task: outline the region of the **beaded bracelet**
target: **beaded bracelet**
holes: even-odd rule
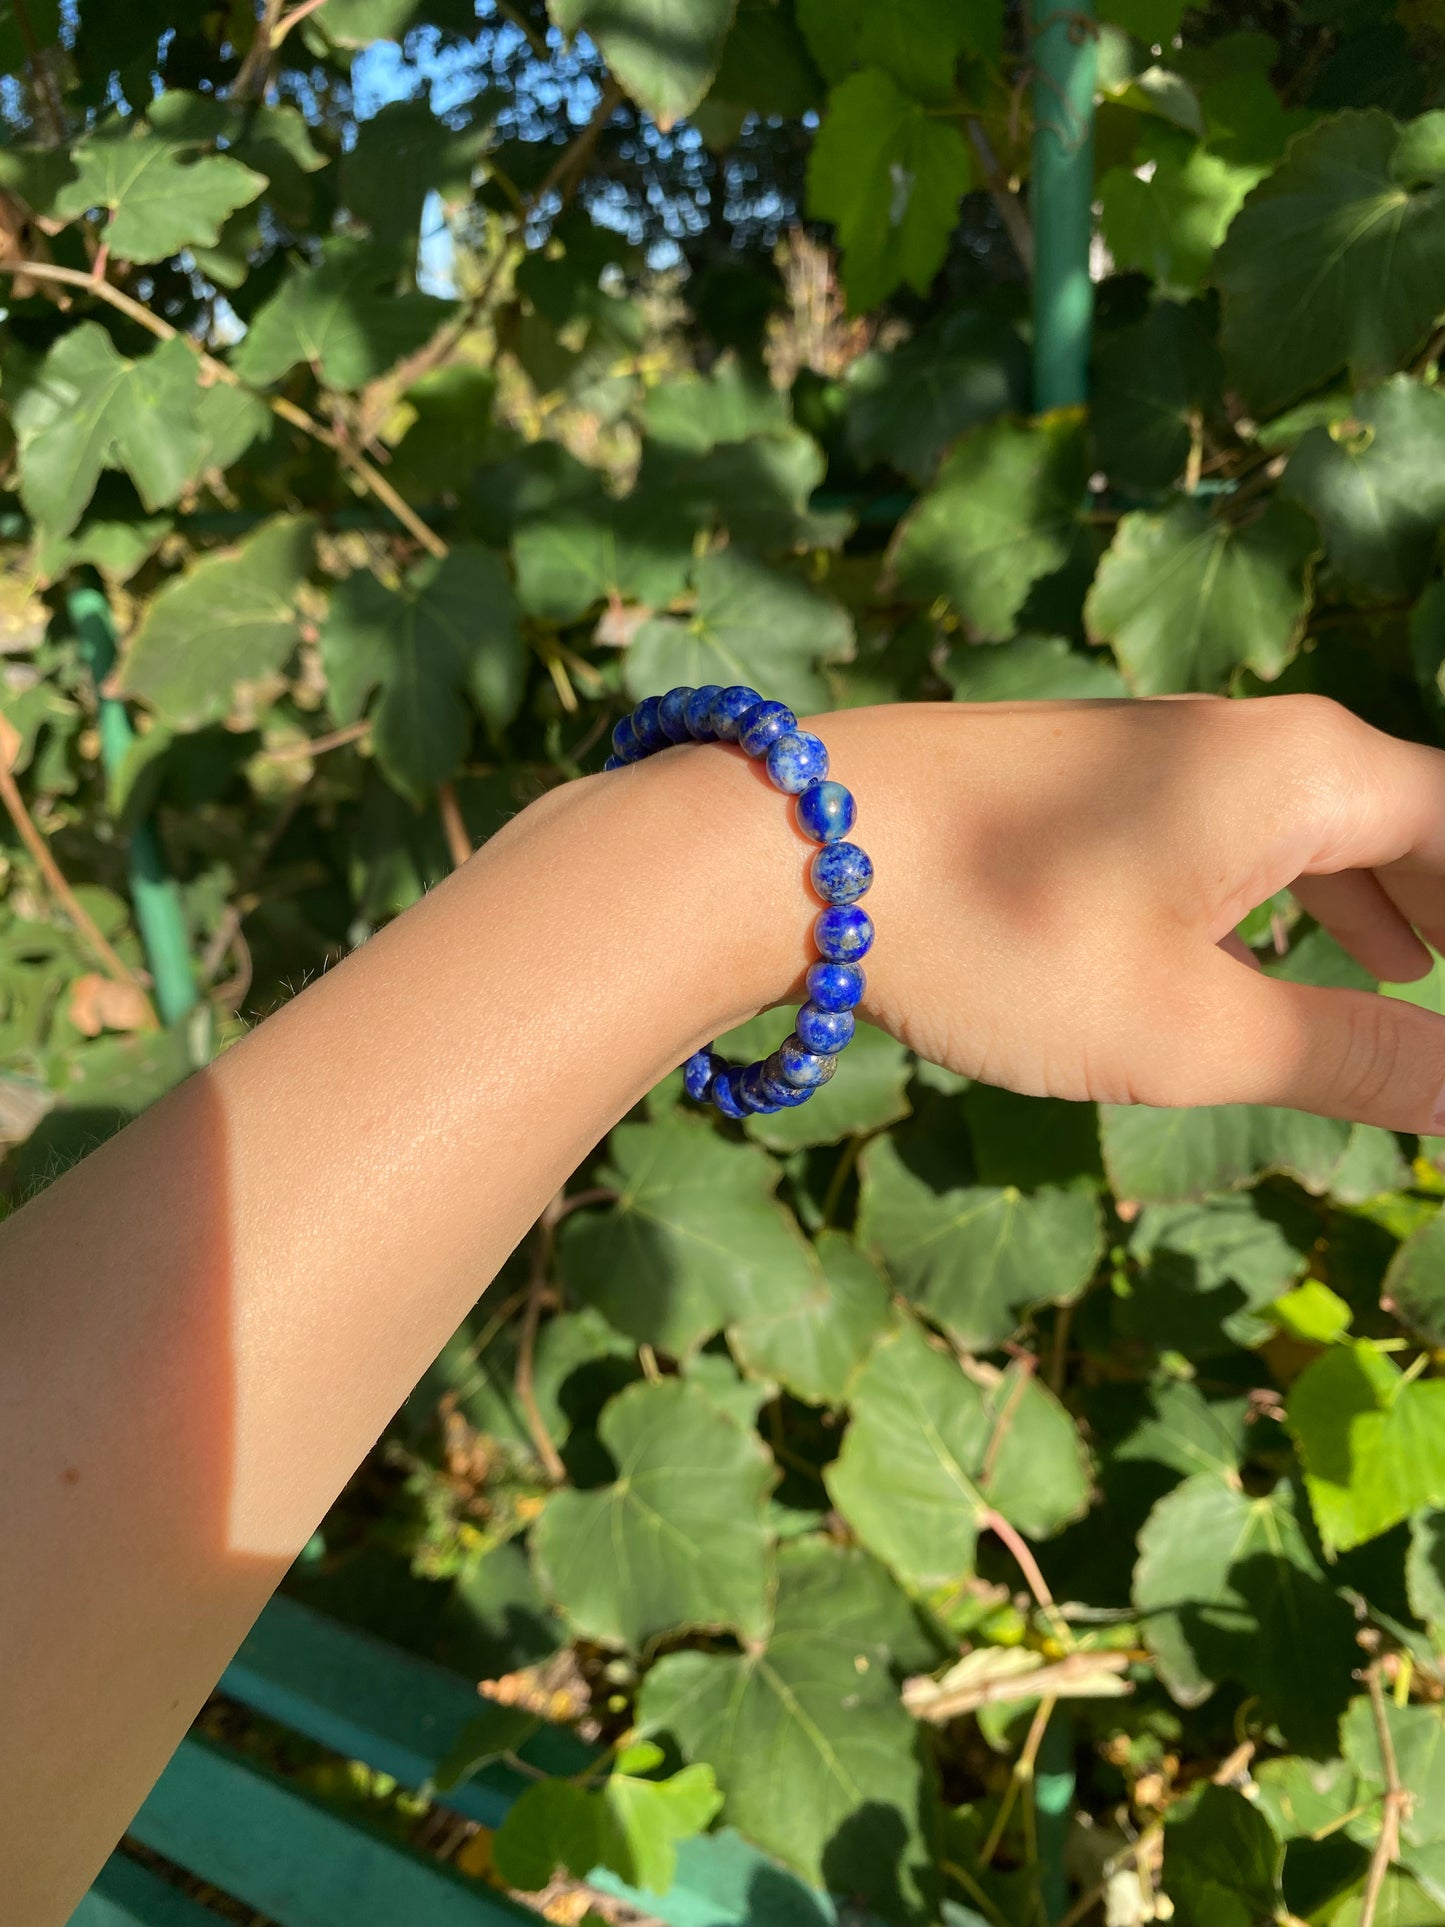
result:
[[[767,774],[777,788],[795,797],[798,826],[821,847],[810,863],[810,882],[824,905],[812,928],[820,957],[807,971],[808,1000],[799,1009],[793,1031],[774,1053],[745,1067],[731,1066],[709,1045],[695,1053],[684,1066],[684,1086],[691,1099],[711,1102],[730,1119],[800,1105],[833,1076],[839,1054],[855,1033],[854,1008],[862,998],[866,980],[859,961],[871,947],[875,931],[870,917],[856,904],[874,880],[871,859],[846,836],[856,822],[856,801],[846,786],[829,779],[829,754],[819,737],[798,727],[796,714],[781,702],[765,700],[751,687],[706,685],[701,688],[683,686],[645,699],[615,726],[606,770],[616,769],[674,745],[689,742],[735,742],[752,758],[765,760]]]

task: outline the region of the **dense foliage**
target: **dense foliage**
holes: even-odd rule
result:
[[[1183,11],[1179,0],[1108,0],[1100,33],[1098,324],[1091,409],[1030,416],[1027,333],[1029,39],[1015,8],[973,0],[551,0],[473,14],[470,0],[345,0],[200,10],[14,0],[0,12],[3,556],[0,638],[0,1129],[20,1197],[404,907],[520,802],[601,759],[607,728],[636,696],[676,682],[747,680],[802,707],[898,699],[1315,689],[1404,734],[1439,741],[1445,710],[1445,407],[1436,366],[1445,333],[1445,18],[1433,0],[1290,0]],[[540,1784],[469,1864],[524,1890],[598,1864],[661,1889],[682,1839],[717,1820],[883,1918],[1028,1927],[1041,1920],[1188,1923],[1445,1919],[1445,1145],[1264,1109],[1161,1113],[1020,1099],[943,1073],[869,1032],[816,1102],[739,1128],[691,1113],[672,1079],[610,1136],[452,1341],[291,1579],[299,1594],[496,1684],[461,1774],[540,1710],[615,1744],[610,1774]],[[1284,898],[1244,926],[1271,971],[1338,984],[1363,975]],[[200,1001],[157,1027],[137,915],[183,917]],[[99,585],[122,634],[114,671],[96,634]],[[1445,966],[1407,994],[1445,1005]]]

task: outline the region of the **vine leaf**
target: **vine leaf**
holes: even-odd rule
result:
[[[1198,1199],[1249,1184],[1265,1173],[1286,1173],[1316,1195],[1327,1193],[1350,1148],[1353,1134],[1348,1124],[1293,1111],[1261,1106],[1225,1106],[1172,1109],[1103,1105],[1099,1110],[1101,1145],[1110,1184],[1116,1195],[1131,1201],[1169,1203]]]
[[[21,495],[27,509],[50,535],[67,535],[79,521],[104,468],[125,469],[135,483],[148,510],[173,503],[207,456],[207,443],[201,425],[197,358],[179,337],[134,361],[121,356],[100,324],[85,321],[59,338],[12,409],[19,445]]]
[[[1404,1239],[1392,1258],[1381,1288],[1381,1302],[1432,1348],[1445,1346],[1445,1214],[1438,1212]]]
[[[477,545],[459,545],[446,558],[425,558],[393,590],[360,569],[336,586],[320,642],[332,712],[341,724],[360,718],[375,690],[381,690],[373,710],[373,743],[383,771],[402,792],[420,803],[459,767],[470,730],[462,693],[466,690],[489,723],[498,730],[514,717],[521,698],[526,660],[510,585],[501,559]]]
[[[1008,411],[1025,411],[1030,403],[1027,349],[1015,330],[986,315],[960,309],[937,317],[892,352],[870,351],[847,370],[847,433],[850,447],[863,468],[885,460],[922,486],[930,479],[945,448],[961,434]]]
[[[1081,538],[1086,479],[1086,444],[1079,412],[1060,410],[1029,424],[1004,418],[967,433],[944,460],[934,484],[899,526],[889,556],[900,586],[923,601],[946,597],[984,639],[1007,637],[1033,583],[1063,567]]]
[[[1271,414],[1347,366],[1358,381],[1384,375],[1410,355],[1445,304],[1445,114],[1429,113],[1402,127],[1379,109],[1341,112],[1294,138],[1280,167],[1253,190],[1233,222],[1215,261],[1214,278],[1224,293],[1223,349],[1231,378],[1257,413]]]
[[[870,1900],[888,1919],[910,1918],[931,1887],[922,1816],[931,1791],[920,1755],[919,1730],[900,1702],[889,1666],[934,1665],[937,1654],[920,1634],[905,1599],[863,1553],[806,1539],[782,1548],[773,1628],[765,1649],[737,1655],[684,1652],[667,1655],[650,1670],[638,1698],[638,1720],[642,1730],[672,1736],[685,1756],[710,1761],[726,1796],[725,1819],[814,1884]]]
[[[296,598],[310,564],[315,525],[310,517],[281,517],[265,523],[232,551],[203,557],[155,594],[132,641],[122,666],[126,692],[148,703],[169,726],[190,731],[227,714],[235,684],[271,674],[282,667],[297,642]]]
[[[787,1153],[882,1129],[908,1114],[907,1084],[911,1062],[906,1048],[886,1032],[860,1022],[847,1049],[847,1077],[835,1077],[803,1105],[773,1114],[761,1114],[745,1120],[745,1134],[775,1152]],[[777,1012],[767,1012],[717,1039],[716,1049],[727,1058],[744,1062],[767,1057],[789,1031],[791,1021]]]
[[[1307,1268],[1309,1247],[1316,1235],[1315,1219],[1305,1213],[1293,1238],[1280,1213],[1266,1216],[1253,1194],[1237,1193],[1198,1202],[1144,1206],[1131,1228],[1128,1250],[1141,1267],[1130,1297],[1119,1305],[1121,1329],[1158,1347],[1196,1358],[1224,1348],[1220,1340],[1240,1346],[1260,1345],[1274,1328],[1258,1314],[1288,1291]]]
[[[1225,1680],[1236,1680],[1260,1695],[1268,1715],[1278,1721],[1290,1744],[1325,1757],[1334,1752],[1336,1727],[1349,1693],[1354,1644],[1352,1611],[1328,1582],[1301,1526],[1293,1488],[1285,1482],[1257,1498],[1242,1491],[1236,1476],[1211,1470],[1193,1474],[1157,1502],[1139,1536],[1132,1595],[1163,1682],[1183,1706],[1199,1705]]]
[[[1219,355],[1198,306],[1159,300],[1143,319],[1106,337],[1098,349],[1090,419],[1097,461],[1117,489],[1150,491],[1170,488],[1185,470],[1195,421],[1217,409],[1222,372]]]
[[[841,81],[855,68],[878,68],[891,76],[905,93],[920,101],[943,102],[952,96],[958,56],[966,50],[985,60],[998,61],[1001,43],[1002,14],[989,0],[899,0],[880,7],[863,0],[799,0],[798,22],[815,60],[829,83]]]
[[[698,106],[712,83],[738,0],[547,0],[554,24],[569,38],[583,30],[595,44],[622,88],[665,130]]]
[[[630,1386],[610,1401],[599,1421],[598,1433],[616,1465],[617,1482],[593,1490],[556,1492],[535,1528],[534,1556],[546,1590],[581,1636],[637,1650],[658,1633],[685,1627],[729,1629],[752,1641],[766,1635],[771,1571],[763,1504],[775,1475],[772,1461],[757,1434],[742,1427],[699,1389],[678,1378]]]
[[[249,383],[260,387],[281,377],[300,361],[313,365],[327,384],[341,390],[358,390],[424,344],[452,311],[452,305],[415,291],[397,292],[398,255],[386,246],[344,238],[332,238],[319,265],[291,268],[274,296],[259,310],[233,359],[238,373]]]
[[[753,1376],[772,1379],[807,1402],[841,1404],[849,1395],[853,1379],[876,1341],[896,1323],[886,1284],[871,1260],[850,1239],[835,1231],[824,1231],[815,1243],[817,1265],[806,1292],[796,1297],[784,1297],[780,1303],[762,1304],[728,1329],[729,1344],[740,1365]]]
[[[836,224],[843,255],[843,278],[852,312],[873,308],[903,282],[925,297],[942,263],[957,219],[959,201],[972,182],[969,155],[957,127],[931,116],[885,72],[872,67],[849,76],[833,89],[808,161],[809,213]]]
[[[942,671],[953,689],[955,700],[966,702],[1014,702],[1046,699],[1123,698],[1128,692],[1111,656],[1102,650],[1088,653],[1073,649],[1064,637],[1029,634],[1004,643],[963,646],[952,651]]]
[[[1330,562],[1350,584],[1372,597],[1404,600],[1418,593],[1429,574],[1436,536],[1445,512],[1445,395],[1403,374],[1355,397],[1347,420],[1310,429],[1296,445],[1280,483],[1280,493],[1307,508],[1319,523]]]
[[[698,605],[692,619],[653,618],[640,628],[629,651],[625,671],[628,690],[638,695],[677,684],[744,683],[768,691],[803,713],[826,705],[829,689],[815,664],[849,658],[854,646],[852,622],[843,608],[817,595],[801,581],[731,548],[700,559],[692,570]]]
[[[841,1454],[825,1475],[830,1496],[861,1542],[913,1587],[951,1583],[972,1572],[980,1519],[995,1508],[1028,1536],[1046,1537],[1086,1511],[1090,1490],[1088,1462],[1079,1435],[1064,1409],[1035,1378],[1015,1366],[982,1382],[928,1342],[910,1322],[877,1344],[851,1388],[852,1417]]]
[[[1276,1921],[1286,1916],[1282,1878],[1286,1851],[1265,1814],[1234,1787],[1206,1785],[1181,1819],[1172,1819],[1164,1834],[1164,1876],[1179,1927],[1223,1927],[1223,1923]]]
[[[1014,1333],[1025,1311],[1043,1303],[1069,1303],[1086,1288],[1102,1250],[1101,1216],[1091,1189],[1046,1185],[1027,1193],[1015,1186],[962,1185],[939,1190],[909,1166],[896,1135],[871,1141],[862,1154],[859,1238],[880,1253],[898,1287],[936,1319],[961,1348],[981,1352],[996,1348]]]
[[[513,545],[519,599],[526,613],[554,623],[574,622],[601,601],[637,601],[649,607],[664,606],[686,589],[694,524],[683,501],[633,495],[618,502],[603,496],[561,507],[546,519],[529,520],[514,534]]]
[[[73,150],[76,177],[57,188],[52,211],[60,221],[72,221],[99,207],[111,212],[104,237],[116,257],[139,264],[159,262],[191,245],[215,245],[223,223],[235,209],[255,200],[267,184],[266,177],[224,154],[194,154],[194,143],[176,142],[134,122],[116,119],[97,127]]]
[[[493,1841],[493,1867],[507,1885],[532,1892],[546,1885],[558,1868],[581,1880],[602,1866],[633,1887],[663,1895],[671,1887],[676,1870],[676,1844],[701,1832],[718,1812],[723,1800],[710,1765],[696,1763],[661,1781],[641,1777],[638,1770],[661,1763],[661,1750],[645,1743],[627,1749],[601,1787],[594,1789],[568,1779],[546,1779],[527,1788],[509,1810]]]
[[[1287,1403],[1288,1425],[1300,1451],[1313,1513],[1325,1546],[1333,1554],[1376,1537],[1420,1507],[1445,1503],[1445,1381],[1408,1382],[1393,1361],[1363,1339],[1352,1346],[1337,1346],[1309,1365],[1292,1386]]]
[[[781,1172],[758,1146],[729,1143],[697,1117],[680,1111],[647,1125],[622,1125],[609,1138],[610,1165],[600,1180],[619,1191],[617,1203],[605,1210],[574,1213],[562,1224],[558,1256],[566,1284],[603,1313],[616,1328],[678,1357],[691,1352],[709,1335],[761,1308],[773,1311],[807,1296],[815,1281],[808,1248],[790,1214],[772,1197]]]
[[[1313,520],[1295,505],[1274,499],[1256,520],[1235,523],[1214,517],[1193,502],[1181,502],[1158,514],[1138,512],[1123,516],[1084,605],[1090,637],[1111,644],[1130,687],[1139,695],[1219,690],[1240,667],[1249,667],[1265,680],[1276,678],[1296,653],[1309,610],[1311,569],[1320,544]]]
[[[1153,139],[1153,173],[1145,181],[1129,167],[1112,168],[1100,183],[1101,222],[1104,236],[1120,270],[1134,269],[1151,277],[1163,293],[1188,295],[1198,289],[1210,270],[1215,251],[1249,190],[1260,178],[1261,169],[1239,166],[1187,140],[1175,129],[1165,128]]]

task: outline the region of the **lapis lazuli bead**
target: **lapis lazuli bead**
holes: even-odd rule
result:
[[[807,1050],[822,1055],[835,1055],[848,1045],[855,1033],[856,1021],[852,1010],[830,1010],[810,1001],[801,1006],[795,1019],[795,1034]]]
[[[619,769],[626,766],[624,759],[614,754],[610,754],[603,764],[604,772]]]
[[[843,785],[833,780],[822,780],[814,783],[799,795],[796,807],[799,827],[813,840],[826,845],[846,836],[856,821],[856,803],[850,791]]]
[[[861,967],[855,964],[824,961],[811,965],[805,977],[810,1000],[828,1010],[850,1010],[860,1002],[866,986],[866,977]]]
[[[766,755],[774,742],[797,729],[797,718],[792,710],[780,702],[760,701],[740,718],[737,740],[749,757],[759,758]]]
[[[795,730],[778,738],[768,750],[766,764],[769,777],[776,787],[786,793],[797,795],[823,780],[827,776],[829,765],[828,753],[820,738],[807,731]]]
[[[663,731],[670,743],[678,744],[690,741],[691,737],[686,720],[686,703],[694,692],[692,686],[678,686],[665,694],[659,701],[659,720]]]
[[[779,1053],[774,1051],[764,1063],[762,1086],[772,1101],[780,1107],[796,1107],[811,1097],[814,1086],[799,1087],[789,1083],[783,1075]]]
[[[789,1083],[800,1088],[817,1088],[831,1079],[836,1068],[836,1058],[807,1050],[795,1032],[780,1045],[778,1055],[783,1078]]]
[[[638,704],[632,714],[634,734],[644,753],[649,754],[668,747],[670,740],[663,728],[659,716],[660,698],[654,695],[646,698]]]
[[[636,736],[631,714],[621,719],[614,727],[611,738],[614,753],[624,763],[638,760],[645,752]]]
[[[694,1053],[687,1061],[683,1068],[684,1087],[689,1098],[701,1103],[708,1095],[710,1086],[715,1075],[725,1067],[725,1060],[708,1046]]]
[[[746,685],[733,685],[721,690],[712,703],[710,715],[710,723],[714,736],[720,741],[737,741],[739,723],[747,711],[761,703],[762,699],[759,693]]]
[[[722,692],[721,685],[707,684],[695,689],[687,701],[684,712],[689,734],[694,740],[707,741],[713,740],[714,734],[711,724],[711,710],[713,702]]]
[[[728,1068],[717,1073],[711,1088],[712,1101],[723,1115],[733,1119],[740,1119],[749,1114],[741,1098],[739,1082],[742,1072],[734,1068]]]
[[[829,905],[815,918],[814,937],[823,958],[834,962],[855,963],[868,952],[874,940],[874,926],[866,913],[855,905]]]
[[[743,1071],[739,1085],[741,1100],[749,1111],[760,1114],[767,1114],[782,1107],[767,1094],[765,1069],[761,1060],[751,1064]]]
[[[841,841],[826,845],[812,859],[810,875],[814,890],[826,902],[838,904],[852,903],[866,893],[873,880],[873,866],[866,852],[851,842]]]

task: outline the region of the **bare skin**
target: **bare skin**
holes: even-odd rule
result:
[[[14,1927],[62,1927],[275,1584],[418,1377],[544,1205],[616,1119],[697,1045],[798,990],[814,902],[792,813],[736,749],[677,749],[634,769],[572,785],[526,810],[447,883],[0,1228],[0,1542],[8,1559],[0,1595],[0,1886]],[[953,1069],[1029,1092],[1155,1105],[1270,1102],[1417,1132],[1445,1131],[1445,1020],[1392,999],[1274,983],[1247,967],[1228,933],[1246,910],[1287,884],[1376,976],[1405,981],[1429,967],[1420,937],[1445,948],[1445,755],[1383,737],[1326,702],[1282,699],[847,710],[816,722],[860,804],[859,837],[876,860],[867,1016]]]

